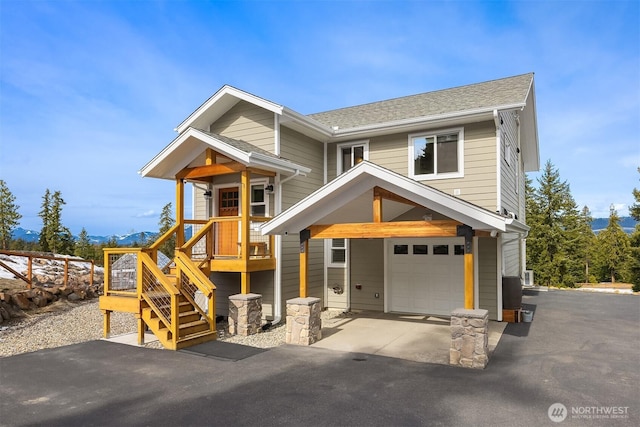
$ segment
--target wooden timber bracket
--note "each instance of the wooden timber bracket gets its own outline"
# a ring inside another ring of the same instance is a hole
[[[474,234],[471,226],[465,225],[457,225],[457,237],[465,237],[465,243],[464,247],[465,251],[465,254],[472,254],[472,239]]]

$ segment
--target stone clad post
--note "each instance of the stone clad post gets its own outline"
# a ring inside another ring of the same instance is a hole
[[[261,329],[262,315],[262,295],[250,293],[248,294],[237,294],[229,297],[229,314],[228,318],[229,326],[229,333],[233,335],[237,334],[239,335],[246,336],[258,333]]]
[[[321,339],[321,302],[320,298],[309,297],[305,298],[296,298],[287,300],[286,333],[286,344],[310,345]]]
[[[450,365],[459,366],[469,368],[484,369],[488,362],[488,311],[483,309],[464,309],[460,308],[452,311],[450,327],[451,331]]]

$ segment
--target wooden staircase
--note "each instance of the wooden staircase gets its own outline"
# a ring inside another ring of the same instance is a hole
[[[211,253],[207,252],[206,258],[192,259],[192,247],[202,240],[210,243],[214,221],[209,221],[187,242],[175,248],[173,260],[167,265],[158,265],[158,249],[167,239],[176,234],[183,224],[176,224],[148,248],[105,248],[105,276],[104,295],[100,297],[100,308],[104,314],[104,334],[109,337],[110,327],[110,312],[121,311],[135,314],[138,319],[138,340],[141,345],[144,339],[144,330],[149,328],[166,349],[175,350],[217,339],[215,308],[215,295],[216,287],[209,279]]]
[[[150,305],[143,301],[141,309],[141,316],[143,320],[148,327],[159,340],[165,348],[175,350],[188,347],[197,344],[217,339],[217,331],[211,331],[208,321],[202,319],[201,313],[182,294],[178,298],[178,335],[174,338],[173,333],[166,323]],[[171,310],[170,304],[158,305],[161,311]]]

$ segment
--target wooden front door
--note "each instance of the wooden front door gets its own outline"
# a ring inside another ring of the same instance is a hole
[[[239,250],[238,225],[238,221],[220,222],[218,237],[218,253],[221,255],[230,255],[237,256]],[[239,187],[231,187],[219,189],[218,194],[218,217],[233,216],[239,216]]]

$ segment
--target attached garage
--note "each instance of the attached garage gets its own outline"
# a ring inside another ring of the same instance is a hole
[[[411,239],[389,239],[386,246],[387,262],[387,311],[403,313],[442,315],[448,316],[454,308],[464,307],[464,238],[445,238]]]

